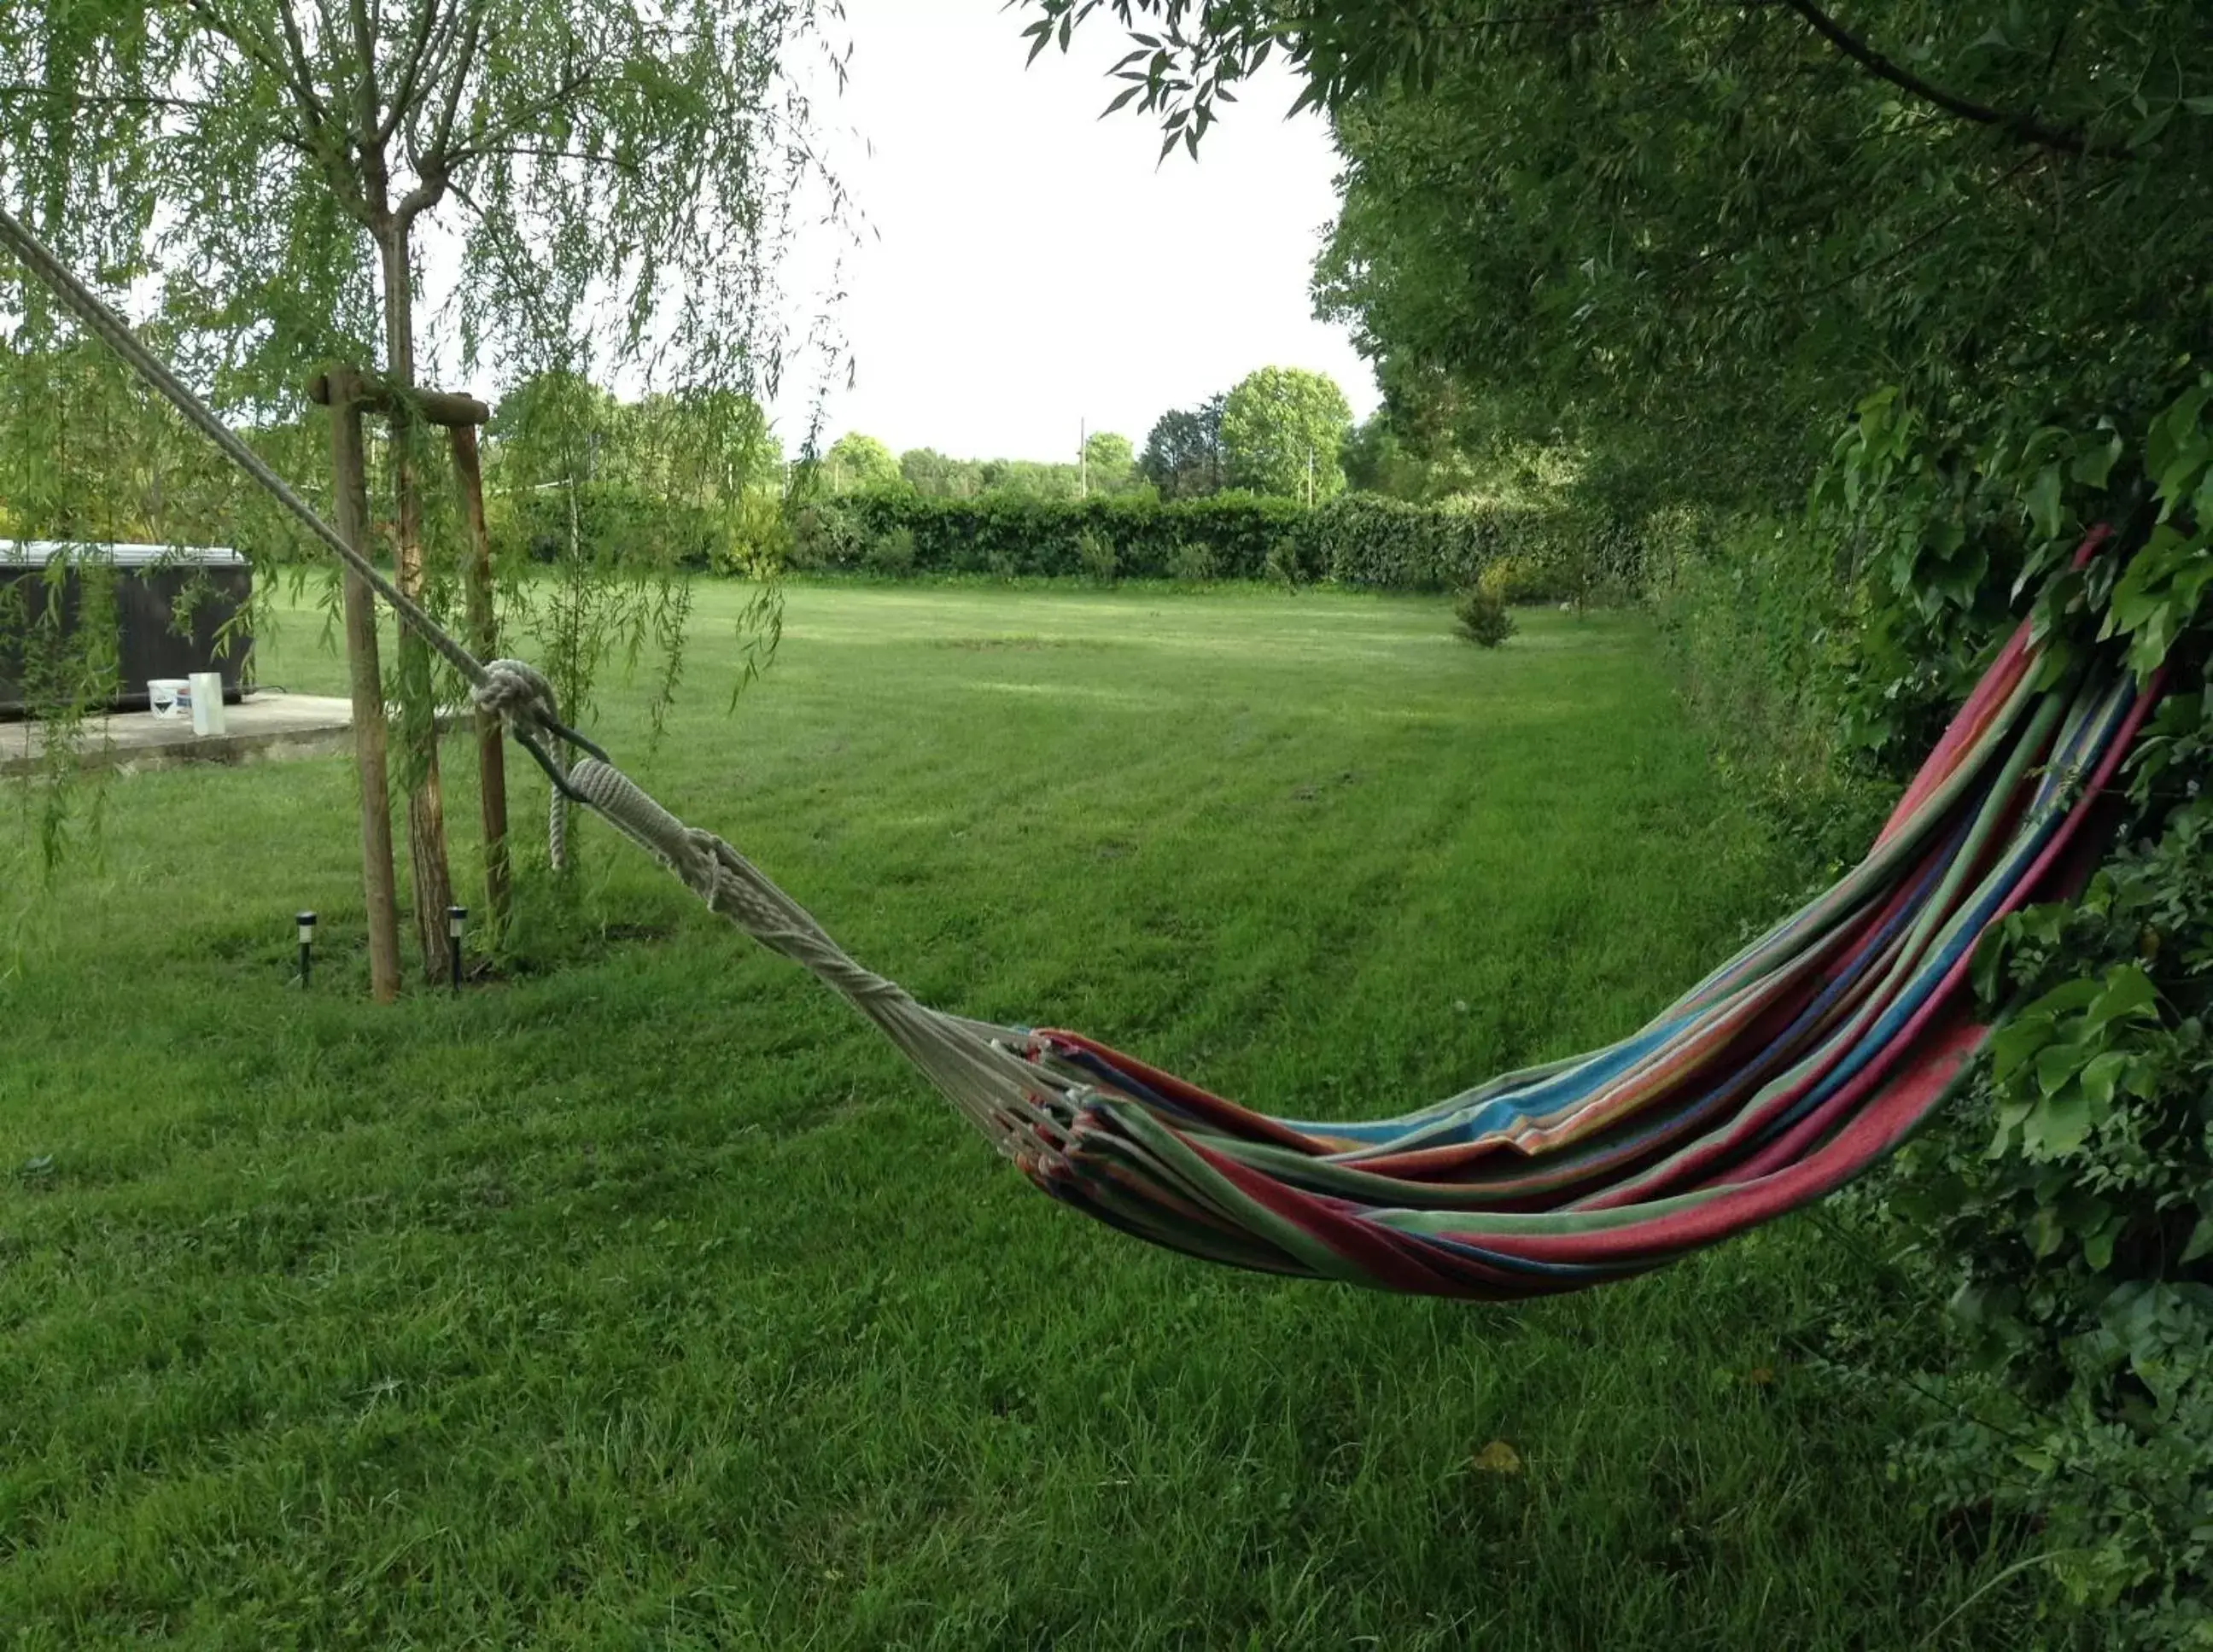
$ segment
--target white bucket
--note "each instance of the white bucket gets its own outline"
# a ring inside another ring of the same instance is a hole
[[[190,707],[191,685],[188,680],[150,680],[148,684],[150,710],[155,716],[168,719],[175,717]]]
[[[218,672],[194,673],[189,680],[189,706],[195,735],[201,736],[218,736],[226,733],[227,724],[222,677]]]

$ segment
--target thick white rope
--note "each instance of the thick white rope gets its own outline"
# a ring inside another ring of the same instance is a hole
[[[710,908],[767,948],[807,969],[866,1015],[1003,1153],[1018,1159],[1055,1155],[1064,1139],[1059,1123],[1088,1090],[1080,1081],[1031,1058],[1033,1041],[1021,1031],[946,1015],[921,1005],[896,984],[857,963],[796,902],[722,838],[687,827],[609,762],[597,747],[560,723],[555,692],[542,674],[521,661],[481,661],[325,521],[142,342],[127,325],[10,215],[0,209],[0,243],[200,432],[377,594],[470,684],[476,705],[496,715],[554,782],[552,841],[557,866],[564,856],[567,800],[582,802],[661,860]],[[571,746],[591,754],[570,767]]]

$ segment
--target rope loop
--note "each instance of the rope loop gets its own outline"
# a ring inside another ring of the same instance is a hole
[[[509,724],[526,720],[541,724],[558,724],[558,700],[549,680],[528,662],[510,659],[497,659],[485,664],[483,680],[473,687],[472,702],[479,710],[496,715]]]

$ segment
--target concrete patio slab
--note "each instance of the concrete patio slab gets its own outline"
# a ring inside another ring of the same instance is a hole
[[[127,773],[196,763],[232,764],[309,757],[346,749],[351,741],[351,707],[347,698],[258,692],[239,704],[225,706],[226,732],[206,737],[196,736],[189,716],[162,719],[149,713],[121,713],[87,722],[79,761],[82,766],[111,768]],[[29,771],[40,759],[40,745],[29,724],[14,722],[0,723],[0,777]]]

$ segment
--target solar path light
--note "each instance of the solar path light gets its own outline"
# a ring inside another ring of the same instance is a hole
[[[461,983],[462,963],[462,945],[467,918],[467,908],[459,905],[452,905],[448,908],[448,925],[449,945],[450,987],[456,994]]]

